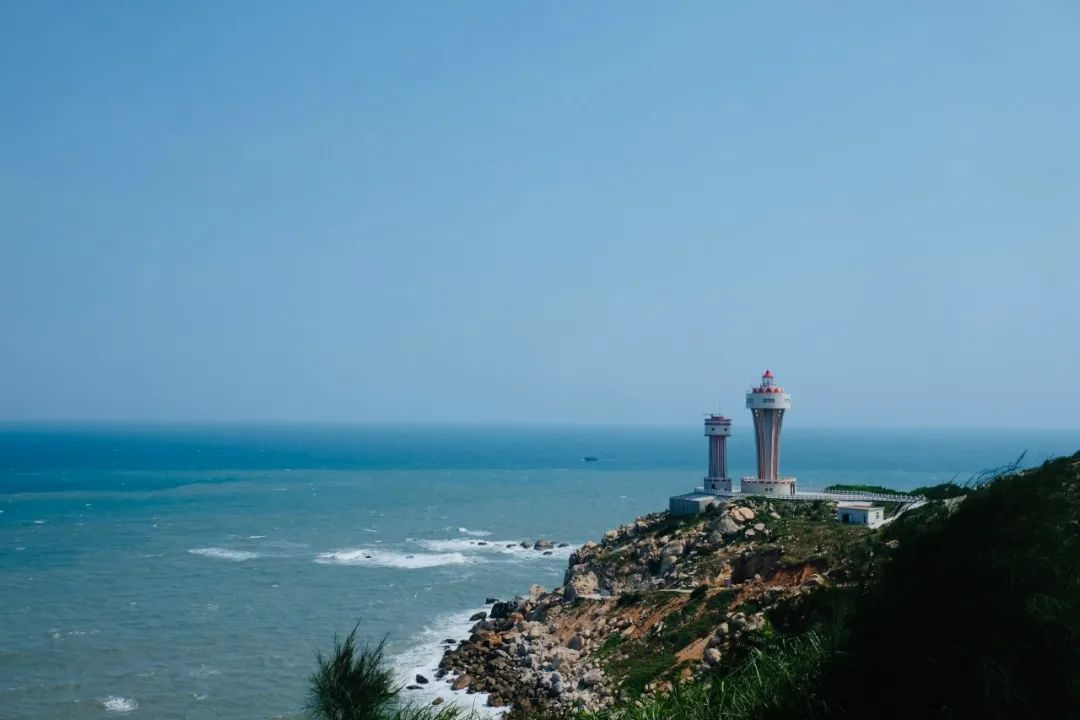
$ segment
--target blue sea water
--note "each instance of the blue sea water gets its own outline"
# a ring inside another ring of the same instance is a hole
[[[383,638],[403,680],[436,664],[442,638],[459,634],[487,596],[505,597],[560,583],[571,547],[548,556],[510,543],[542,537],[577,545],[640,514],[665,508],[667,497],[700,483],[706,455],[700,428],[341,426],[3,426],[0,433],[0,718],[246,718],[300,717],[314,655],[356,624],[365,638]],[[855,481],[904,489],[974,476],[983,470],[1012,462],[1026,450],[1025,465],[1078,449],[1076,434],[1026,431],[822,430],[786,428],[783,467],[808,487]],[[733,475],[753,470],[749,432],[732,437]],[[439,682],[411,695],[425,702],[449,691]],[[598,455],[600,462],[582,463],[584,455]]]

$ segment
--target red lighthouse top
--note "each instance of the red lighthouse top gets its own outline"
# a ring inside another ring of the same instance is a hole
[[[783,389],[775,384],[774,375],[771,370],[766,370],[762,376],[762,382],[758,387],[752,388],[752,392],[754,393],[783,394]]]

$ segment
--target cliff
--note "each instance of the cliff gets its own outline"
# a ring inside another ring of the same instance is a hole
[[[739,663],[752,648],[761,646],[777,633],[769,614],[799,605],[801,599],[827,588],[865,581],[872,576],[875,549],[883,545],[879,534],[862,527],[839,525],[833,518],[833,508],[827,503],[800,503],[747,499],[704,515],[683,518],[655,513],[607,533],[599,543],[588,542],[571,556],[563,585],[548,593],[537,587],[529,597],[495,604],[489,616],[474,626],[471,637],[446,653],[440,671],[455,678],[458,686],[491,694],[492,705],[514,704],[516,714],[548,714],[578,709],[593,711],[624,701],[670,691],[674,684],[690,682]]]

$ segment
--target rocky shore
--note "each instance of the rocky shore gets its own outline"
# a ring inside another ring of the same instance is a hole
[[[488,693],[490,706],[514,706],[510,716],[531,712],[554,713],[571,709],[598,710],[620,699],[665,692],[678,682],[686,682],[739,657],[770,634],[768,611],[780,605],[796,608],[802,598],[830,584],[850,582],[861,574],[859,550],[868,530],[834,523],[832,506],[825,503],[786,503],[747,499],[695,517],[672,517],[665,513],[649,515],[605,534],[600,543],[588,542],[571,556],[563,585],[551,591],[534,585],[528,596],[492,603],[489,611],[477,615],[469,637],[459,642],[449,641],[435,680],[466,691]]]

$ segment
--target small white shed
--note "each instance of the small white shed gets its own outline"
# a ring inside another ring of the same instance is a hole
[[[884,521],[884,508],[868,502],[840,502],[837,506],[837,515],[839,522],[843,524],[866,525],[872,528],[880,526]]]

